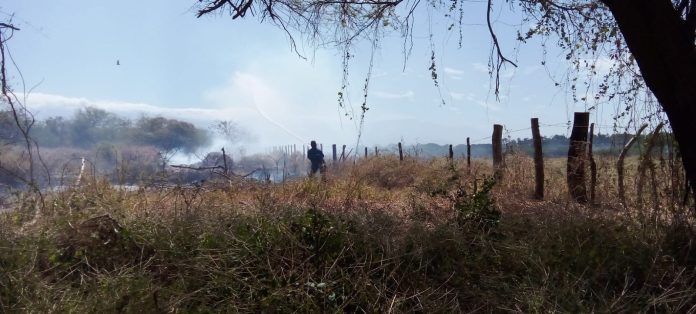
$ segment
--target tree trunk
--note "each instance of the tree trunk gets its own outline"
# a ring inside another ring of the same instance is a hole
[[[696,145],[692,142],[696,135],[696,125],[693,121],[696,117],[696,94],[693,89],[696,84],[696,53],[693,28],[688,25],[674,8],[671,0],[601,0],[612,12],[647,85],[656,97],[667,115],[675,137],[679,145],[679,149],[688,180],[691,184],[691,192],[696,197]]]
[[[569,192],[573,200],[582,203],[587,203],[587,191],[585,179],[585,162],[587,155],[586,150],[589,122],[589,112],[575,112],[574,117],[573,128],[570,135],[567,162],[567,181]]]

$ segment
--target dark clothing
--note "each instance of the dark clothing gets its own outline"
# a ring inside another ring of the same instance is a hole
[[[311,174],[313,174],[320,170],[321,165],[324,163],[324,155],[322,151],[316,148],[312,148],[308,150],[307,154],[307,158],[310,160],[311,164]]]

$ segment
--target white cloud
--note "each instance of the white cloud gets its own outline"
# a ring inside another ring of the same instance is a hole
[[[54,116],[64,116],[73,114],[74,111],[86,107],[95,107],[129,117],[135,117],[139,115],[160,115],[170,117],[198,117],[211,119],[220,116],[219,110],[194,107],[189,107],[171,108],[142,103],[105,100],[97,100],[78,97],[74,97],[36,92],[29,95],[27,99],[27,105],[28,109],[41,117]]]
[[[472,63],[472,67],[475,71],[488,74],[489,72],[490,71],[488,66],[484,64],[476,62],[477,63]]]
[[[490,69],[487,65],[480,63],[472,63],[472,68],[476,71],[480,73],[490,74],[490,71],[495,71],[494,69]],[[500,72],[500,77],[503,78],[509,78],[515,75],[515,67],[509,68],[502,67],[501,71]]]
[[[461,70],[448,67],[445,67],[443,71],[444,71],[444,73],[451,75],[460,75],[464,74],[464,71]]]
[[[501,108],[498,104],[485,101],[477,100],[478,101],[474,101],[474,103],[482,107],[486,108],[490,110],[496,111],[500,111],[501,109]]]
[[[452,99],[457,101],[464,100],[465,98],[468,94],[463,93],[451,92],[449,94]]]
[[[387,99],[391,100],[406,99],[412,101],[414,101],[415,94],[413,91],[409,90],[401,93],[396,93],[381,91],[377,91],[371,92],[371,94],[378,98]]]
[[[590,59],[586,59],[580,60],[582,64],[586,63],[591,66],[594,65],[598,76],[606,75],[612,67],[616,66],[618,62],[607,57],[602,57],[595,60]],[[582,69],[583,72],[588,75],[590,74],[591,70],[587,69]]]
[[[525,66],[521,71],[523,75],[531,75],[535,73],[541,69],[542,67],[539,65],[532,65],[530,66]]]
[[[476,105],[480,106],[489,110],[498,111],[502,109],[497,103],[486,100],[482,100],[478,98],[472,93],[455,93],[451,92],[450,94],[454,100],[465,100]]]

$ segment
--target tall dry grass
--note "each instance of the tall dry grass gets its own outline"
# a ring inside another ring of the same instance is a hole
[[[599,197],[596,205],[579,205],[568,201],[565,185],[565,165],[562,160],[547,160],[546,201],[533,201],[533,163],[525,156],[507,156],[505,176],[489,193],[491,166],[487,161],[476,160],[470,169],[463,160],[400,161],[388,156],[331,166],[326,178],[292,180],[282,184],[267,184],[253,181],[209,182],[202,186],[142,187],[137,191],[117,190],[104,180],[91,177],[82,186],[46,195],[46,212],[39,221],[29,227],[24,223],[34,217],[19,194],[13,211],[0,216],[0,308],[4,312],[390,312],[574,312],[693,312],[696,301],[696,254],[692,249],[693,230],[688,219],[674,219],[680,207],[661,196],[659,205],[642,204],[643,213],[632,203],[625,207],[616,200],[611,158],[600,159]],[[629,203],[637,200],[630,188]],[[634,177],[635,169],[630,167],[628,177]]]

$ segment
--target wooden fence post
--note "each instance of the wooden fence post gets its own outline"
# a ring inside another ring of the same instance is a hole
[[[492,146],[493,160],[494,176],[496,180],[501,181],[503,174],[503,170],[504,164],[502,146],[502,140],[503,126],[495,123],[492,138]]]
[[[594,128],[595,124],[591,122],[590,126],[589,141],[588,149],[589,149],[588,153],[590,165],[590,204],[596,204],[596,192],[597,172],[597,168],[595,160],[593,154],[593,148]]]
[[[403,161],[403,155],[402,144],[400,141],[398,144],[399,160],[402,161]]]
[[[531,124],[533,140],[534,153],[535,175],[535,198],[539,200],[543,200],[544,196],[544,182],[545,178],[544,171],[544,164],[542,146],[542,139],[540,134],[538,118],[531,118]]]
[[[337,158],[337,151],[336,144],[332,144],[332,159],[334,163],[336,162]]]
[[[369,157],[368,156],[368,150],[367,146],[365,146],[364,151],[365,158]]]
[[[375,147],[375,156],[378,157],[379,155],[378,147],[376,145]]]
[[[448,158],[449,160],[453,160],[454,157],[453,146],[454,145],[450,144],[448,150]]]
[[[344,161],[346,160],[345,153],[346,145],[344,144],[343,146],[342,144],[341,160]]]
[[[586,151],[590,112],[575,112],[573,126],[570,137],[567,161],[567,182],[570,195],[572,199],[580,203],[587,203],[587,189],[585,179],[585,160],[587,156]]]
[[[470,139],[468,136],[466,140],[467,150],[467,166],[470,167],[471,167],[471,152]]]
[[[626,144],[622,150],[619,156],[616,164],[618,179],[618,190],[620,202],[626,207],[625,195],[624,180],[624,159],[626,155],[630,149],[642,132],[648,125],[644,123],[638,130],[635,135]]]

